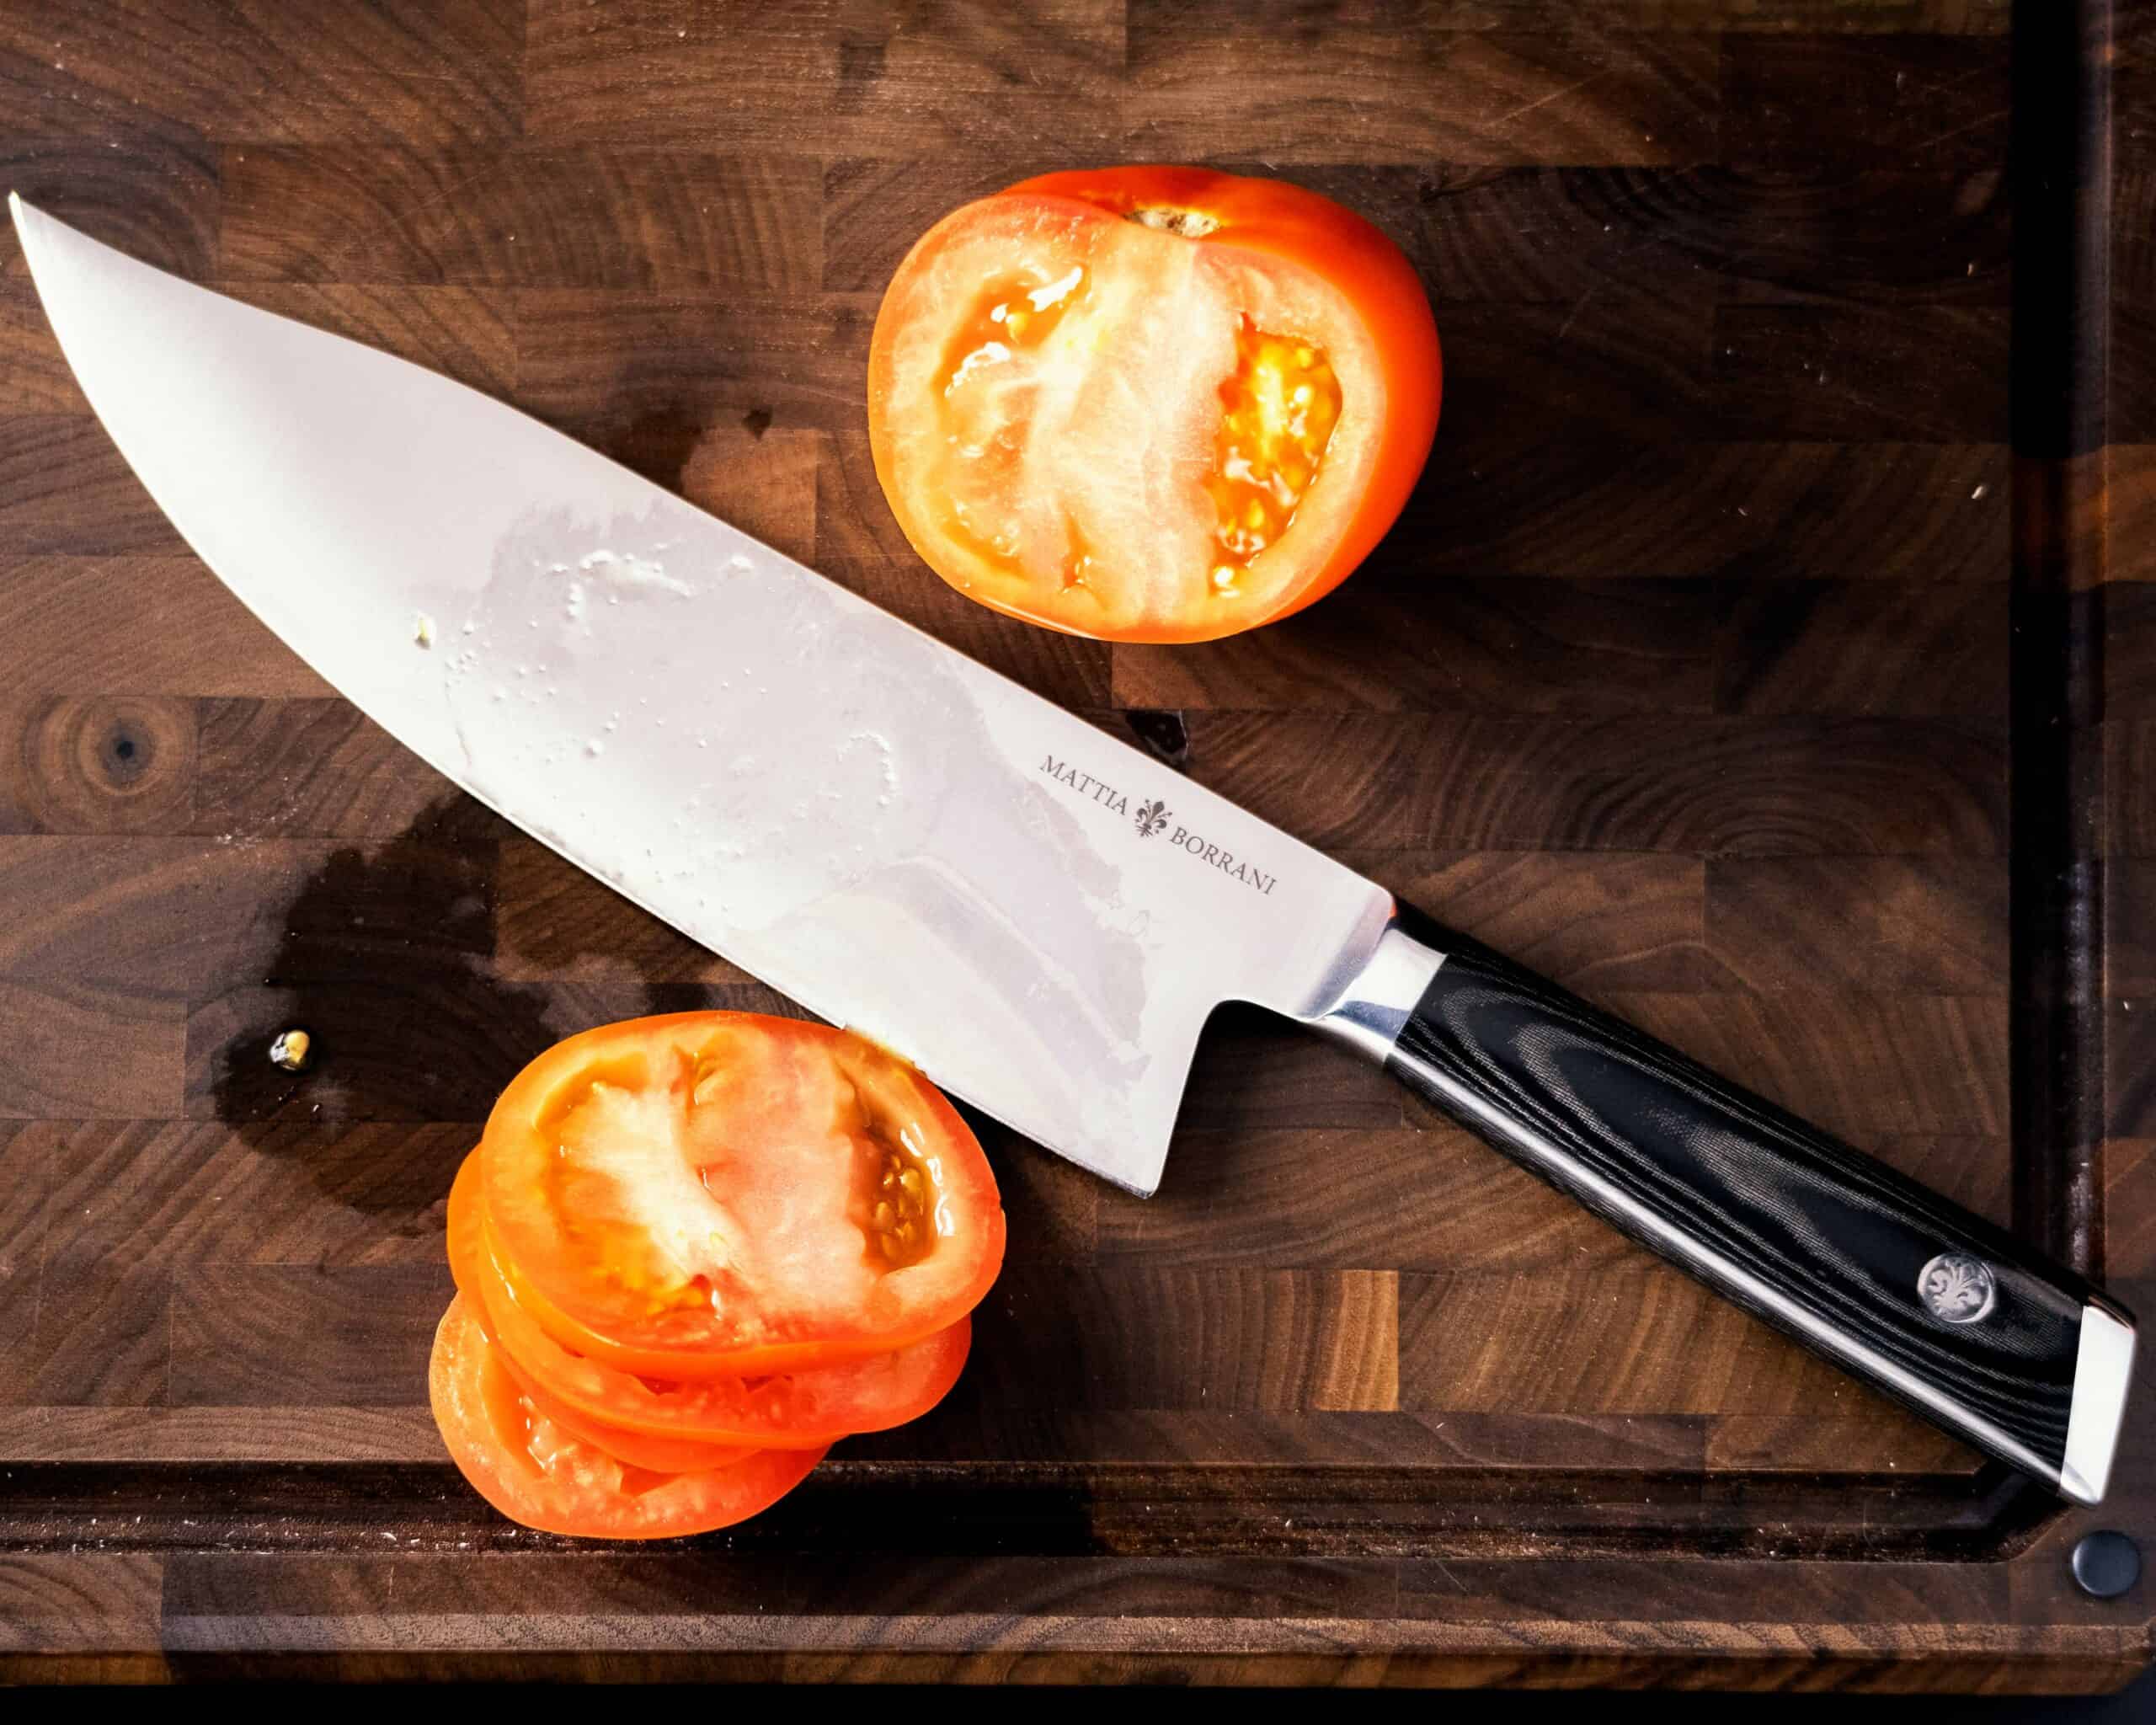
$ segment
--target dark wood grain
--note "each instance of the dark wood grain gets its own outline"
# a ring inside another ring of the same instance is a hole
[[[12,190],[66,221],[91,222],[110,243],[153,264],[200,279],[211,274],[215,265],[221,204],[218,155],[214,146],[184,135],[120,148],[117,139],[49,131],[18,131],[19,118],[0,128],[0,165]],[[0,274],[12,292],[29,287],[17,237],[11,224],[0,237]],[[19,46],[8,51],[13,70],[36,76],[37,67],[24,67]],[[24,111],[10,106],[11,117]]]
[[[1395,569],[1407,582],[1439,574],[1700,577],[1718,575],[1915,582],[2007,581],[2008,457],[2003,446],[1864,443],[1601,441],[1579,436],[1560,411],[1529,439],[1511,433],[1510,408],[1495,425],[1454,432],[1457,413],[1447,419],[1446,457],[1427,473],[1399,528],[1358,580]]]
[[[2003,996],[2009,981],[2004,921],[2009,877],[2002,858],[1718,858],[1707,864],[1705,928],[1707,953],[1716,972],[1744,990],[1766,991],[1837,987],[1892,994]]]
[[[1944,591],[1928,589],[1919,604],[1906,587],[1873,582],[1753,580],[1724,584],[1716,639],[1715,702],[1717,711],[1762,714],[1793,713],[1897,714],[1977,720],[2003,717],[2009,623],[2007,597],[1998,587],[1975,583]],[[1987,499],[1972,496],[1969,507],[1982,508]]]
[[[60,1405],[133,1408],[164,1403],[171,1378],[170,1272],[107,1263],[57,1262],[43,1266],[32,1283],[10,1290],[9,1323],[23,1327],[6,1354],[6,1395],[10,1405]]]
[[[33,1119],[168,1118],[184,1087],[181,1065],[186,1028],[185,1007],[181,1002],[145,1001],[131,992],[73,985],[48,987],[0,980],[0,1118]]]
[[[19,698],[103,689],[121,690],[139,697],[250,696],[275,697],[322,697],[330,692],[326,684],[256,623],[244,607],[191,555],[168,556],[25,557],[4,561],[9,627],[0,644],[0,681]],[[84,628],[84,618],[126,618],[127,627]]]
[[[156,1637],[161,1614],[163,1565],[147,1556],[10,1555],[0,1559],[0,1646],[13,1653],[110,1651],[141,1647]]]
[[[378,727],[338,697],[279,700],[233,697],[205,698],[191,705],[196,775],[189,814],[179,830],[225,840],[265,836],[392,840],[405,835],[438,809],[467,831],[485,831],[487,816],[448,807],[458,798],[453,786],[414,758]]]
[[[0,42],[0,91],[24,129],[59,136],[152,133],[215,138],[376,141],[392,136],[452,139],[514,134],[520,109],[520,9],[494,0],[450,0],[444,5],[405,0],[312,19],[273,0],[243,0],[223,12],[215,29],[203,29],[185,0],[139,0],[87,17],[60,0],[35,0],[11,9]]]
[[[979,1349],[950,1404],[950,1418],[978,1401],[1006,1411],[1066,1406],[1082,1394],[1089,1405],[1108,1409],[1191,1407],[1257,1412],[1390,1409],[1398,1404],[1398,1299],[1395,1272],[1355,1269],[1324,1271],[1118,1264],[1083,1273],[1045,1263],[1013,1266],[974,1317]]]
[[[1114,699],[1123,707],[1372,708],[1391,711],[1443,708],[1577,715],[1706,713],[1713,702],[1715,628],[1713,591],[1704,584],[1658,580],[1524,580],[1497,577],[1412,585],[1404,579],[1358,584],[1295,626],[1260,631],[1193,648],[1120,646],[1114,654]],[[1533,678],[1520,676],[1523,662],[1538,666]]]
[[[1705,985],[1710,974],[1705,943],[1706,866],[1696,857],[1603,852],[1348,852],[1339,855],[1410,903],[1438,905],[1540,973],[1585,992],[1694,992]]]
[[[1719,308],[1714,318],[1712,410],[1726,436],[1827,442],[1992,442],[2006,435],[2009,321],[2003,307],[1946,306],[1860,307],[1832,302],[1785,306],[1733,305]]]
[[[1044,7],[860,0],[380,0],[344,8],[29,0],[0,15],[0,179],[128,253],[445,372],[553,424],[1179,768],[2001,1226],[2050,1238],[2156,1309],[2156,23],[2132,0],[1057,0]],[[0,232],[0,1673],[51,1676],[462,1674],[2107,1687],[2148,1660],[2147,1598],[2102,1605],[2072,1590],[2064,1553],[2099,1524],[2156,1540],[2156,1458],[2144,1410],[2105,1509],[2065,1512],[1681,1279],[1342,1051],[1234,1005],[1208,1026],[1160,1196],[1139,1202],[980,1119],[1014,1242],[958,1391],[927,1421],[847,1443],[792,1500],[719,1541],[593,1551],[514,1532],[456,1482],[424,1406],[447,1178],[503,1081],[556,1036],[613,1017],[702,1005],[798,1010],[456,793],[291,658],[204,570],[110,446],[52,340],[11,232]],[[1202,649],[1107,647],[990,614],[927,574],[884,505],[863,430],[867,346],[883,284],[939,214],[1030,172],[1182,158],[1289,176],[1360,209],[1402,247],[1438,308],[1448,376],[1438,447],[1399,525],[1346,589],[1283,625]],[[2029,1034],[2066,985],[2031,969],[2030,823],[2052,819],[2094,916],[2057,941],[2092,1008],[2063,1044]],[[2058,1046],[2086,1141],[2027,1133],[2030,1049]],[[314,1032],[319,1063],[296,1079],[265,1058],[287,1025]],[[2109,68],[2111,108],[2058,100],[2083,66]],[[2075,671],[2032,681],[2032,642],[2072,648]],[[2068,729],[2030,721],[2038,681]]]
[[[505,288],[583,288],[674,291],[714,290],[772,294],[814,289],[819,280],[818,163],[813,158],[498,144],[434,148],[408,145],[362,152],[333,146],[230,148],[221,158],[223,197],[219,270],[234,279],[338,283],[446,283]]]
[[[0,553],[12,558],[41,553],[186,553],[185,543],[148,496],[94,419],[82,412],[0,415]]]
[[[1732,36],[1724,51],[1721,88],[1725,129],[1721,142],[1724,158],[1748,167],[1784,170],[1859,164],[1997,171],[2002,162],[2010,104],[2009,63],[1980,41],[1919,33],[1881,40],[1847,35]],[[1846,124],[1852,108],[1866,115],[1863,126]]]
[[[1342,848],[1538,848],[1847,854],[1994,853],[2004,842],[2004,742],[1997,727],[1823,718],[1532,720],[1504,716],[1433,714],[1408,732],[1390,718],[1357,713],[1239,713],[1193,715],[1193,755],[1211,787],[1318,844]],[[1321,775],[1305,772],[1299,764],[1319,758],[1335,764]]]
[[[7,825],[17,831],[53,833],[146,833],[172,830],[183,821],[195,797],[199,740],[193,703],[172,697],[94,695],[33,697],[14,714],[18,751]]]
[[[341,1269],[318,1264],[223,1265],[173,1273],[169,1320],[170,1372],[166,1400],[174,1406],[410,1406],[414,1381],[424,1377],[435,1327],[455,1289],[445,1263]]]
[[[1690,162],[1714,154],[1719,56],[1711,37],[1601,32],[1588,24],[1534,34],[1447,29],[1367,11],[1340,19],[1326,32],[1325,57],[1314,66],[1298,31],[1251,29],[1240,8],[1218,1],[1191,7],[1163,1],[1130,8],[1129,122],[1137,150],[1161,160],[1223,154],[1297,164],[1430,158],[1476,163]],[[1428,100],[1428,79],[1449,90],[1445,103]]]
[[[1833,1368],[1801,1352],[1683,1278],[1631,1266],[1543,1275],[1403,1274],[1400,1289],[1404,1370],[1400,1391],[1402,1407],[1519,1413],[1582,1411],[1608,1414],[1723,1412],[1761,1414],[1854,1399],[1858,1394]],[[1673,1378],[1666,1362],[1681,1356],[1685,1372]]]

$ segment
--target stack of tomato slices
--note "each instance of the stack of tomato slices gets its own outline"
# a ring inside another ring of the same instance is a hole
[[[622,1538],[663,1537],[727,1526],[764,1509],[799,1483],[838,1439],[917,1418],[948,1392],[968,1357],[971,1312],[1000,1270],[1006,1231],[995,1183],[975,1137],[945,1098],[913,1069],[856,1036],[817,1025],[750,1014],[695,1012],[629,1021],[572,1037],[531,1064],[506,1089],[456,1180],[449,1210],[448,1249],[458,1293],[438,1329],[430,1375],[434,1413],[450,1453],[474,1488],[510,1519],[553,1533]]]

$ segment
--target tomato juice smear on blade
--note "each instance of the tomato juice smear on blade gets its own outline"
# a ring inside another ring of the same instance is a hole
[[[768,1374],[889,1352],[945,1330],[973,1309],[1000,1268],[1006,1230],[993,1176],[970,1129],[933,1086],[882,1049],[826,1026],[751,1014],[700,1012],[629,1021],[572,1037],[533,1062],[503,1092],[480,1144],[486,1229],[498,1266],[520,1304],[565,1348],[622,1370],[668,1380]]]
[[[970,1319],[965,1318],[929,1338],[888,1354],[750,1379],[722,1377],[677,1381],[640,1377],[574,1353],[557,1342],[514,1299],[492,1256],[485,1233],[476,1154],[460,1169],[449,1201],[448,1246],[452,1272],[462,1294],[483,1317],[515,1373],[563,1403],[572,1413],[620,1429],[664,1439],[792,1448],[828,1444],[852,1433],[886,1429],[921,1416],[935,1406],[957,1381],[969,1351]]]
[[[909,540],[943,579],[1000,610],[1070,632],[1136,642],[1210,639],[1291,613],[1346,579],[1391,524],[1420,473],[1436,424],[1442,363],[1427,298],[1410,265],[1378,229],[1330,200],[1288,184],[1183,168],[1123,168],[1048,175],[961,208],[924,235],[896,273],[879,312],[868,376],[870,433],[880,482]]]

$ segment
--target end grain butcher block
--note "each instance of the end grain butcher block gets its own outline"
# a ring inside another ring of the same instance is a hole
[[[2156,265],[2148,235],[2156,40],[2146,6],[1965,0],[1449,0],[1423,6],[1062,0],[1041,7],[402,0],[331,8],[33,1],[0,17],[0,167],[26,199],[152,263],[440,368],[583,438],[1236,799],[2156,1309]],[[2149,1386],[2103,1508],[2072,1509],[1903,1414],[1625,1243],[1337,1049],[1231,1009],[1208,1033],[1160,1197],[1131,1199],[982,1122],[1010,1213],[1011,1251],[958,1391],[928,1421],[844,1445],[792,1499],[730,1535],[639,1550],[520,1536],[456,1479],[424,1406],[449,1177],[500,1085],[558,1035],[634,1012],[784,1003],[451,790],[334,696],[223,594],[125,468],[60,359],[10,235],[0,240],[0,1666],[18,1675],[220,1670],[1368,1680],[2114,1686],[2150,1657],[2150,1582],[2100,1599],[2076,1587],[2068,1556],[2100,1528],[2156,1541]],[[1112,647],[1030,629],[967,602],[916,563],[882,502],[862,430],[865,345],[882,283],[937,214],[1024,173],[1149,158],[1279,172],[1365,211],[1408,251],[1437,305],[1449,382],[1435,457],[1404,520],[1361,576],[1290,622],[1203,648]],[[308,1028],[319,1057],[296,1076],[265,1058],[286,1026]]]

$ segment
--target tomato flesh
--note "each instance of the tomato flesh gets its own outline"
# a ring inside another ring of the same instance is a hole
[[[1139,169],[1049,176],[953,211],[915,246],[886,292],[871,354],[869,429],[879,478],[908,539],[946,581],[998,608],[1058,628],[1127,640],[1197,640],[1237,632],[1306,605],[1350,572],[1400,510],[1434,431],[1439,378],[1436,332],[1414,272],[1375,229],[1331,202],[1290,185],[1185,170]]]
[[[716,1378],[678,1381],[639,1376],[577,1354],[554,1339],[514,1297],[487,1244],[477,1158],[468,1158],[452,1186],[448,1220],[448,1251],[457,1287],[503,1348],[509,1365],[534,1397],[573,1428],[579,1419],[616,1432],[691,1444],[795,1449],[828,1444],[851,1433],[885,1429],[919,1417],[939,1402],[957,1381],[970,1348],[969,1317],[924,1340],[887,1354],[758,1378]],[[596,1436],[594,1440],[632,1461],[638,1457]]]
[[[488,1340],[535,1416],[553,1422],[563,1432],[624,1463],[648,1471],[670,1473],[689,1472],[735,1465],[758,1453],[754,1446],[729,1445],[642,1432],[597,1419],[552,1394],[522,1368],[514,1356],[500,1347],[499,1338],[488,1327]],[[475,1306],[473,1317],[481,1316]]]
[[[945,528],[1016,579],[1027,576],[1027,531],[1022,512],[1008,507],[1009,488],[1023,481],[1025,425],[1006,422],[1038,385],[1013,382],[1008,371],[1022,358],[1046,349],[1069,312],[1086,303],[1085,266],[1075,264],[1062,277],[1036,287],[1010,280],[982,290],[974,314],[953,342],[936,380],[944,445],[935,479]],[[1323,463],[1342,403],[1339,379],[1321,347],[1258,328],[1245,315],[1236,329],[1235,366],[1217,390],[1221,403],[1211,468],[1202,482],[1213,505],[1214,547],[1208,581],[1214,599],[1232,598],[1252,561],[1285,532]],[[1056,558],[1061,588],[1067,594],[1113,573],[1074,510],[1064,510]]]
[[[568,1349],[624,1370],[672,1380],[765,1374],[889,1352],[944,1331],[970,1311],[1001,1268],[1005,1226],[992,1175],[970,1130],[937,1091],[894,1058],[857,1038],[821,1026],[744,1014],[695,1013],[629,1022],[570,1039],[519,1076],[495,1107],[481,1146],[485,1231],[515,1300]]]
[[[475,1489],[504,1514],[528,1526],[564,1535],[637,1539],[673,1536],[728,1526],[770,1506],[806,1477],[821,1458],[823,1450],[760,1450],[728,1466],[684,1472],[664,1472],[634,1466],[584,1440],[534,1408],[462,1295],[452,1301],[438,1329],[430,1369],[430,1392],[436,1422],[453,1461]]]

